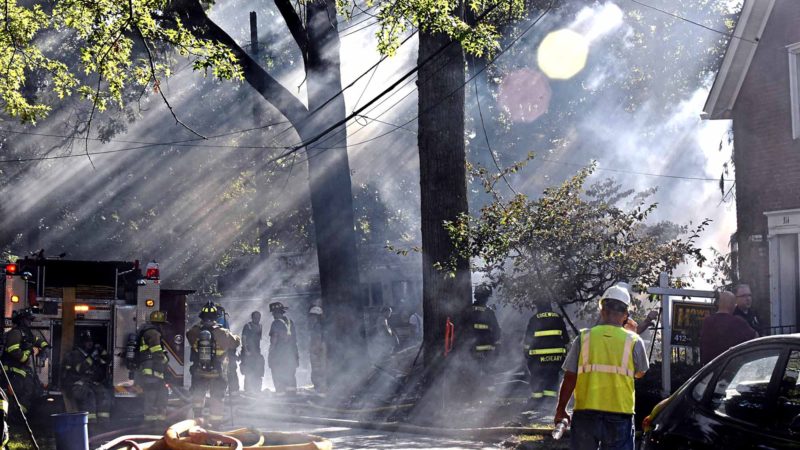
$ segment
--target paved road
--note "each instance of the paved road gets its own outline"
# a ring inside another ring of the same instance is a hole
[[[411,434],[356,429],[343,427],[330,427],[263,420],[257,422],[250,420],[241,424],[237,422],[237,426],[243,425],[255,427],[263,431],[287,431],[307,433],[326,437],[332,441],[334,450],[381,449],[404,450],[420,449],[433,450],[450,450],[463,449],[468,450],[491,449],[497,449],[499,443],[486,443],[437,437],[429,437]]]

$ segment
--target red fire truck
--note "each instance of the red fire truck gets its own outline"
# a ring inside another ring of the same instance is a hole
[[[2,315],[5,319],[5,330],[10,329],[12,312],[28,307],[38,310],[32,326],[34,333],[40,333],[52,346],[52,353],[46,358],[36,358],[34,362],[40,381],[50,395],[60,395],[60,361],[73,346],[76,338],[84,330],[91,330],[96,342],[103,344],[113,356],[109,377],[115,398],[136,397],[142,392],[134,384],[126,362],[126,346],[154,310],[166,311],[169,323],[163,327],[165,346],[169,354],[169,383],[175,387],[184,387],[185,335],[187,298],[193,291],[162,288],[158,264],[154,261],[146,264],[143,272],[138,261],[86,261],[40,258],[10,261],[4,265],[4,284],[5,298]]]

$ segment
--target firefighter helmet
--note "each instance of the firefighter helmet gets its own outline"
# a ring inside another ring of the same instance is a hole
[[[205,320],[215,320],[219,317],[219,312],[216,306],[211,302],[209,302],[201,308],[199,315],[200,319]]]
[[[269,304],[269,309],[270,313],[280,312],[284,312],[289,309],[288,308],[280,302],[274,302]]]
[[[476,286],[474,292],[474,298],[482,300],[487,299],[491,296],[492,292],[492,287],[487,284],[481,284]]]
[[[93,337],[91,331],[87,329],[84,330],[79,333],[79,341],[80,343],[93,342]]]
[[[158,310],[157,310],[150,312],[149,321],[152,323],[167,323],[167,319],[166,312]]]
[[[33,320],[34,318],[34,311],[30,308],[25,308],[21,310],[13,311],[12,316],[12,323],[16,324],[20,324],[24,319]]]

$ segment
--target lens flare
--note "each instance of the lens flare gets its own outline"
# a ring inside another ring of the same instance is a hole
[[[502,80],[500,87],[499,101],[502,106],[506,108],[514,122],[522,122],[529,123],[534,121],[548,111],[551,98],[551,91],[547,77],[540,72],[526,68],[513,71]]]
[[[539,46],[537,54],[537,60],[540,70],[551,79],[569,79],[578,73],[585,67],[588,55],[588,41],[583,35],[569,29],[562,29],[550,33],[544,38]]]

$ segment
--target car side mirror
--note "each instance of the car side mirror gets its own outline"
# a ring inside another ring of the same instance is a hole
[[[791,434],[796,435],[800,435],[800,414],[799,414],[793,418],[789,425],[789,430]]]

